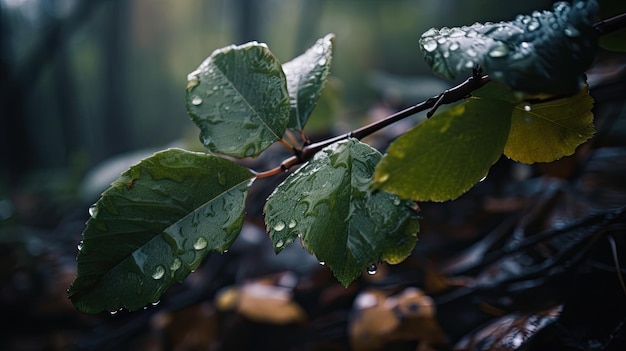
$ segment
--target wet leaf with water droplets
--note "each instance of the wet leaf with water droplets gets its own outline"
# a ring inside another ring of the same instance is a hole
[[[582,86],[585,80],[584,73],[594,58],[597,45],[597,35],[592,26],[597,16],[598,6],[595,0],[576,0],[573,5],[563,2],[554,3],[553,11],[535,11],[532,15],[520,16],[509,22],[489,23],[453,28],[430,29],[422,35],[419,42],[426,61],[438,75],[452,79],[460,75],[470,75],[478,65],[493,79],[504,83],[514,90],[530,93],[575,94]]]
[[[187,110],[195,124],[201,129],[200,139],[210,151],[237,157],[256,157],[264,150],[282,137],[289,121],[289,96],[286,84],[286,79],[280,64],[276,58],[265,45],[253,42],[238,46],[229,46],[215,51],[193,72],[189,74],[186,92]]]
[[[198,266],[209,250],[221,252],[228,248],[238,235],[243,223],[246,194],[254,177],[250,171],[231,161],[216,156],[177,149],[170,149],[155,154],[127,170],[102,195],[97,203],[98,215],[88,219],[77,261],[78,265],[77,276],[68,292],[68,296],[79,310],[89,313],[97,313],[104,310],[115,311],[121,308],[137,310],[160,298],[161,294],[174,283],[181,281]],[[220,180],[219,173],[229,174],[224,181]]]
[[[373,169],[382,156],[378,151],[353,138],[335,143],[321,150],[308,162],[288,177],[269,197],[264,208],[266,226],[277,253],[300,236],[305,248],[331,269],[340,282],[346,286],[361,274],[372,262],[383,261],[391,263],[399,263],[411,253],[417,239],[418,223],[411,201],[400,200],[397,196],[380,191],[371,192],[370,187]]]
[[[290,119],[288,127],[298,130],[302,130],[308,119],[320,96],[330,69],[332,57],[332,49],[334,38],[334,34],[329,34],[322,38],[318,39],[316,43],[304,53],[288,62],[282,66],[286,76],[291,108]]]

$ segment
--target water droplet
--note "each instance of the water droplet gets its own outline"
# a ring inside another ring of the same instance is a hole
[[[454,51],[458,49],[459,48],[459,44],[456,42],[454,42],[450,44],[449,49],[450,51]]]
[[[569,37],[576,37],[580,36],[580,31],[572,26],[570,25],[568,25],[564,30],[564,34]]]
[[[201,104],[202,104],[203,101],[201,97],[197,96],[193,96],[191,102],[193,105],[197,106]]]
[[[532,110],[530,109],[532,109],[530,105],[526,105],[523,107],[524,111],[528,112]]]
[[[280,240],[276,243],[275,247],[277,248],[281,248],[284,244],[285,243],[281,240]]]
[[[201,250],[207,247],[208,243],[208,242],[205,238],[201,237],[198,237],[193,244],[193,248],[196,250]]]
[[[474,66],[474,62],[470,60],[469,60],[465,63],[464,67],[467,68],[473,68]]]
[[[157,306],[160,302],[160,300],[158,300],[156,301],[151,303],[152,306]]]
[[[427,37],[434,36],[439,34],[438,30],[434,28],[430,28],[430,29],[423,33],[422,36],[423,37]]]
[[[83,248],[83,241],[81,240],[79,244],[77,246],[78,251],[81,251]]]
[[[288,224],[288,228],[292,229],[293,228],[297,225],[297,221],[293,219],[291,219]]]
[[[325,266],[326,263],[324,261],[320,261],[319,263],[321,266]]]
[[[424,41],[422,45],[423,49],[428,52],[432,52],[437,49],[437,45],[438,46],[436,41],[432,39],[427,39],[429,40]]]
[[[117,314],[119,312],[116,310],[114,311],[110,311],[110,315],[112,316]]]
[[[381,175],[378,178],[378,182],[381,183],[382,183],[388,180],[390,176],[388,173],[385,173]]]
[[[400,199],[396,197],[396,198],[393,199],[393,203],[396,207],[397,206],[401,204],[401,200]]]
[[[224,254],[228,253],[228,251],[230,250],[226,249],[221,252]]]
[[[276,223],[273,228],[276,231],[282,231],[285,227],[286,226],[284,222],[280,221]]]
[[[216,91],[220,88],[216,85],[214,86],[213,86],[212,90],[215,91]]]
[[[527,30],[532,32],[533,31],[537,30],[540,26],[540,23],[538,21],[534,20],[533,20],[529,22],[527,26]]]
[[[93,205],[89,207],[88,212],[91,217],[96,217],[98,212],[98,208],[97,208],[96,204],[93,204]]]
[[[486,175],[480,179],[479,182],[484,182],[482,181],[486,180],[487,176]]]
[[[477,56],[477,52],[471,48],[466,50],[466,54],[471,57],[475,57]]]
[[[165,272],[165,268],[163,266],[159,265],[157,266],[156,266],[152,274],[152,278],[156,280],[160,279],[164,276]]]
[[[181,259],[177,257],[176,256],[173,260],[171,265],[170,268],[172,271],[176,271],[177,270],[181,267],[182,263]]]
[[[509,49],[504,45],[498,45],[490,50],[488,54],[490,57],[494,58],[498,58],[507,56],[509,52]]]
[[[318,61],[318,65],[323,66],[327,63],[327,61],[325,57],[323,57]]]
[[[447,40],[447,38],[442,36],[443,37],[440,37],[436,40],[438,44],[444,44]]]
[[[449,33],[448,36],[452,38],[457,37],[465,36],[466,34],[467,33],[463,30],[459,28],[452,28]]]
[[[367,269],[367,273],[370,275],[375,275],[377,272],[377,265],[375,264],[371,264]]]

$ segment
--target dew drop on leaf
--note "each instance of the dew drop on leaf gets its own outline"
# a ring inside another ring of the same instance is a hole
[[[327,61],[326,58],[323,57],[318,61],[318,65],[323,66],[325,65]]]
[[[203,101],[201,97],[197,96],[193,96],[191,102],[193,105],[197,106],[201,104],[202,104]]]
[[[288,228],[292,229],[293,228],[297,225],[297,221],[293,219],[291,219],[288,224]]]
[[[280,240],[276,243],[275,247],[276,245],[276,248],[281,248],[284,244],[285,243],[281,240]]]
[[[157,265],[159,266],[156,266],[152,274],[152,278],[156,280],[160,279],[164,276],[165,272],[165,268],[161,265]]]
[[[205,238],[201,237],[198,237],[193,244],[193,248],[196,250],[201,250],[207,247],[208,243],[208,242]]]
[[[425,51],[429,52],[433,52],[437,47],[438,46],[436,41],[431,39],[425,41],[422,45]]]
[[[83,241],[80,241],[80,242],[77,246],[78,251],[81,251],[83,247]]]
[[[96,217],[98,212],[98,210],[96,204],[94,204],[90,206],[88,210],[90,216],[92,217]]]
[[[580,31],[572,26],[570,25],[568,25],[564,30],[564,34],[567,36],[572,38],[580,36]]]
[[[498,58],[507,56],[509,52],[509,49],[504,45],[500,45],[493,48],[489,51],[488,55],[493,58]]]
[[[280,221],[276,223],[273,228],[276,231],[282,231],[285,227],[286,226],[284,222]],[[277,246],[278,248],[278,245]]]
[[[326,263],[324,261],[320,261],[319,263],[321,266],[325,266]]]
[[[177,270],[181,267],[182,263],[181,259],[177,257],[176,256],[173,260],[171,265],[170,268],[172,271],[176,271]]]
[[[536,30],[539,29],[540,25],[541,24],[538,21],[534,20],[531,21],[530,21],[527,27],[527,30],[531,32]]]
[[[530,109],[532,109],[530,105],[526,105],[523,107],[524,111],[528,112],[532,110]]]
[[[377,265],[375,264],[371,264],[367,269],[367,273],[370,275],[375,275],[377,272]]]

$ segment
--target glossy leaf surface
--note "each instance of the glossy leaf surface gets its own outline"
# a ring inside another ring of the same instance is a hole
[[[250,171],[228,160],[203,153],[195,153],[178,149],[170,149],[155,154],[127,170],[103,193],[100,199],[90,211],[92,216],[87,223],[77,260],[78,266],[77,276],[68,292],[68,296],[79,310],[90,313],[97,313],[101,311],[116,311],[122,308],[136,310],[158,300],[164,291],[173,284],[182,280],[199,265],[210,250],[221,252],[228,248],[239,234],[243,223],[246,193],[254,177]]]
[[[290,119],[288,127],[298,130],[302,130],[308,119],[319,98],[329,73],[332,57],[332,50],[334,38],[334,34],[330,34],[322,38],[318,39],[316,43],[303,54],[284,64],[283,69],[286,76],[291,108]]]
[[[577,147],[592,137],[595,132],[592,109],[594,100],[589,95],[586,85],[579,93],[571,97],[533,104],[526,104],[522,103],[516,106],[512,115],[511,130],[504,151],[505,155],[513,160],[529,164],[537,162],[550,162],[574,153]]]
[[[536,11],[529,15],[521,15],[509,22],[490,23],[451,28],[431,29],[424,33],[420,39],[420,49],[424,53],[426,62],[431,66],[434,72],[448,78],[471,74],[473,68],[480,66],[495,80],[503,82],[514,90],[528,93],[575,94],[581,87],[584,82],[584,73],[593,60],[597,46],[596,33],[592,26],[597,16],[598,6],[595,0],[577,0],[571,5],[565,2],[554,3],[553,11]]]
[[[188,75],[186,94],[187,109],[192,119],[201,130],[200,140],[210,151],[237,157],[256,157],[264,150],[282,137],[289,121],[289,112],[290,106],[285,77],[280,64],[276,58],[265,45],[253,42],[239,46],[230,46],[217,50],[194,71]]]
[[[280,252],[284,247],[299,237],[305,248],[326,264],[341,283],[347,286],[371,264],[381,260],[391,263],[402,262],[411,252],[417,239],[418,224],[415,212],[412,208],[412,202],[403,200],[394,195],[379,191],[373,192],[369,189],[374,168],[381,156],[375,149],[353,138],[330,145],[316,154],[314,158],[288,177],[268,198],[265,208],[265,219],[267,228],[276,252]]]
[[[395,140],[390,146],[376,169],[373,186],[400,196],[418,201],[445,201],[457,198],[486,176],[490,167],[496,162],[501,155],[509,132],[511,115],[514,104],[500,99],[477,97],[472,97],[462,104],[455,106],[424,121]]]

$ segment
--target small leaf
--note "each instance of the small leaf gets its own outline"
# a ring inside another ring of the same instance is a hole
[[[283,136],[289,119],[289,97],[286,85],[286,80],[280,64],[276,58],[265,45],[253,42],[239,46],[229,46],[214,52],[193,72],[188,75],[186,94],[187,109],[192,119],[201,130],[200,140],[210,151],[237,157],[256,157],[264,150]]]
[[[411,252],[417,239],[418,221],[410,201],[402,200],[394,195],[383,192],[369,190],[373,170],[381,155],[375,149],[354,139],[349,139],[330,145],[316,154],[314,158],[288,177],[269,197],[265,206],[265,219],[267,228],[276,252],[280,252],[288,244],[300,237],[305,248],[328,266],[343,285],[347,286],[371,264],[381,260],[391,263],[402,262]]]
[[[115,311],[122,308],[136,310],[156,301],[169,286],[182,280],[197,267],[210,250],[221,252],[228,248],[239,234],[243,223],[245,198],[253,176],[250,171],[228,160],[203,153],[195,153],[178,149],[170,149],[155,154],[132,167],[115,180],[91,210],[92,217],[88,220],[77,259],[78,265],[77,277],[68,291],[68,296],[79,310],[89,313],[97,313],[104,310]]]
[[[570,95],[576,93],[584,83],[584,73],[594,59],[597,46],[597,35],[592,25],[597,17],[598,7],[596,0],[577,0],[571,5],[562,1],[554,4],[552,12],[544,11],[535,11],[532,15],[520,16],[509,22],[490,23],[451,28],[430,29],[420,37],[420,49],[424,53],[426,62],[431,66],[434,72],[448,78],[471,74],[472,69],[480,65],[491,78],[505,83],[514,90],[533,94],[542,93]]]
[[[318,39],[316,43],[303,54],[284,64],[283,69],[286,75],[291,107],[290,120],[288,127],[298,130],[302,130],[308,119],[319,98],[329,72],[332,58],[332,49],[334,38],[334,34],[328,34],[324,38]]]
[[[489,169],[502,154],[509,130],[511,112],[514,105],[506,100],[472,97],[462,104],[453,107],[424,121],[401,136],[391,144],[383,158],[376,168],[373,186],[400,196],[418,201],[445,201],[454,199],[461,195],[487,175]]]
[[[595,131],[592,112],[593,100],[589,95],[587,85],[574,96],[535,104],[518,104],[515,108],[512,115],[511,130],[504,151],[506,156],[516,161],[531,164],[537,162],[550,162],[569,155],[573,154],[578,146],[592,137]]]

